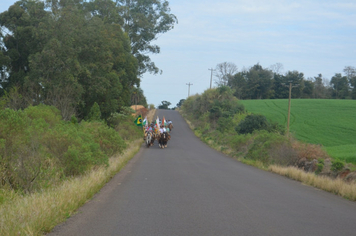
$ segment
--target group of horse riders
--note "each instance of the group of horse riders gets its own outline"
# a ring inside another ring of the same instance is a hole
[[[144,137],[146,144],[147,148],[154,145],[154,140],[158,140],[159,146],[162,149],[167,147],[168,139],[169,141],[171,137],[170,133],[173,128],[173,124],[171,120],[167,120],[163,117],[162,121],[158,116],[156,120],[156,121],[151,123],[150,125],[146,125],[144,129]]]

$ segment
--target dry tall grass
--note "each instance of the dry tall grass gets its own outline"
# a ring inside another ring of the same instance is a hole
[[[154,118],[155,120],[154,116],[156,112],[156,109],[151,109],[153,110],[149,110],[147,115],[147,119],[149,122],[153,122]]]
[[[339,195],[348,199],[354,201],[356,200],[356,183],[348,183],[339,178],[333,179],[327,177],[315,175],[314,173],[307,173],[295,167],[283,167],[274,165],[270,165],[268,169],[272,172],[276,173],[301,182],[308,185]]]
[[[62,222],[71,215],[82,205],[96,193],[109,180],[124,166],[127,161],[133,157],[140,147],[142,140],[140,139],[131,144],[124,154],[110,158],[109,162],[110,166],[107,168],[102,167],[91,171],[82,177],[74,178],[64,182],[59,186],[50,189],[43,192],[17,198],[0,206],[0,235],[40,235],[50,231],[53,227]]]

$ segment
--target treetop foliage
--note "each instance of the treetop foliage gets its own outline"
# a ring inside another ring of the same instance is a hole
[[[169,109],[169,106],[172,104],[170,102],[166,101],[162,101],[160,105],[158,105],[158,109]]]
[[[171,30],[178,19],[170,12],[168,1],[154,0],[147,1],[139,0],[93,0],[89,1],[77,0],[46,0],[45,2],[37,0],[22,0],[17,2],[6,11],[0,14],[1,29],[0,40],[0,97],[11,91],[16,92],[18,102],[16,109],[23,109],[30,105],[35,105],[43,103],[55,106],[60,109],[64,119],[68,120],[75,114],[81,119],[87,117],[95,102],[99,105],[102,118],[107,119],[111,113],[119,111],[123,106],[128,106],[139,99],[143,105],[148,105],[140,87],[140,75],[147,71],[157,74],[159,70],[150,59],[147,53],[159,53],[159,46],[151,44],[158,35]]]
[[[337,73],[332,77],[330,81],[326,79],[320,74],[312,78],[305,78],[303,73],[296,71],[288,71],[282,75],[283,64],[277,63],[269,68],[263,68],[259,63],[247,69],[237,70],[237,66],[233,63],[229,62],[224,62],[217,65],[215,70],[216,82],[219,86],[226,85],[234,90],[234,95],[239,99],[281,99],[289,97],[289,83],[293,84],[292,95],[293,98],[325,98],[348,99],[356,99],[356,68],[351,66],[346,66],[344,70],[344,75]]]

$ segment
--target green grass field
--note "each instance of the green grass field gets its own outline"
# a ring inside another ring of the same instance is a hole
[[[351,162],[356,164],[356,100],[339,100],[317,99],[292,99],[291,104],[290,132],[299,140],[314,144],[321,144],[331,157]],[[273,100],[240,100],[248,112],[265,115],[268,120],[287,126],[288,104],[288,99],[277,99]]]

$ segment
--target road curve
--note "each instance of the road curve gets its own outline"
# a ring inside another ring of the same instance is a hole
[[[177,111],[158,110],[158,115],[172,120],[174,125],[171,141],[166,149],[159,149],[157,143],[148,149],[143,146],[140,151],[119,174],[114,177],[92,200],[79,209],[78,213],[54,229],[49,235],[81,235],[85,236],[98,235],[146,235],[182,235],[187,236],[202,235],[206,236],[211,235],[279,235],[283,236],[306,235],[320,236],[337,235],[356,235],[356,204],[334,195],[269,172],[245,165],[210,148],[199,140],[193,133]]]

